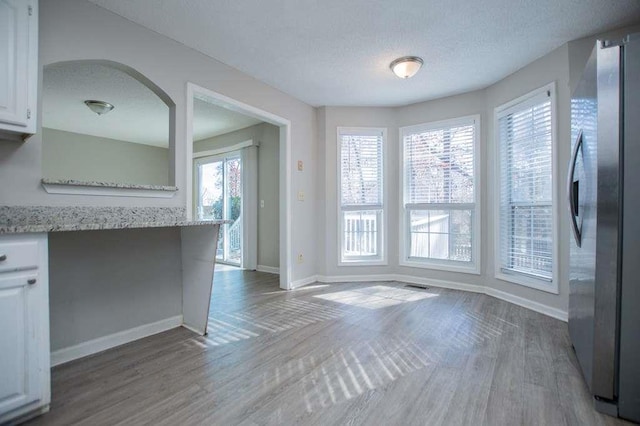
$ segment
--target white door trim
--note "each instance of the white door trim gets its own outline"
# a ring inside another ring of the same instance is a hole
[[[291,122],[287,119],[228,97],[190,82],[187,82],[186,122],[186,148],[185,163],[186,201],[187,219],[193,219],[193,111],[194,99],[197,97],[246,115],[266,122],[279,127],[280,131],[279,157],[280,163],[279,191],[280,213],[280,288],[285,289],[291,289],[292,258],[291,247],[291,229],[292,217],[291,208],[292,204],[291,187],[292,166],[291,161]]]
[[[193,157],[194,159],[222,154],[229,152],[238,151],[244,148],[254,146],[259,146],[259,142],[255,142],[251,139],[244,142],[239,143],[231,146],[210,150],[200,151],[193,153]]]

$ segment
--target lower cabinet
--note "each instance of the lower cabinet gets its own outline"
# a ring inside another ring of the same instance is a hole
[[[0,237],[0,424],[46,411],[50,400],[50,368],[48,288],[47,234],[25,234]]]

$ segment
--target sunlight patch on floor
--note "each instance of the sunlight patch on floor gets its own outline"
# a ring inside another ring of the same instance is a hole
[[[217,346],[257,337],[265,333],[275,333],[306,326],[315,323],[340,318],[348,313],[335,307],[296,299],[282,300],[261,304],[245,310],[228,313],[219,313],[209,317],[206,340],[209,345]]]
[[[341,291],[312,296],[314,297],[334,302],[371,309],[377,309],[409,302],[422,300],[438,296],[438,294],[433,293],[423,290],[413,290],[398,287],[382,285],[377,285],[358,289]]]
[[[380,339],[359,341],[351,345],[318,351],[300,358],[291,360],[273,369],[262,374],[263,389],[277,388],[286,383],[296,382],[300,389],[299,395],[304,401],[292,401],[293,404],[303,403],[305,410],[309,413],[352,399],[368,391],[383,387],[394,381],[438,362],[440,357],[429,353],[412,341],[391,337]]]

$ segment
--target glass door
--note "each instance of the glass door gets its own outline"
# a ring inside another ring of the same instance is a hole
[[[234,265],[241,266],[242,260],[242,184],[241,180],[242,172],[241,156],[237,153],[220,156],[207,157],[196,160],[197,172],[197,182],[196,187],[198,191],[197,206],[197,217],[202,220],[219,219],[231,220],[232,223],[221,226],[217,249],[217,261]]]

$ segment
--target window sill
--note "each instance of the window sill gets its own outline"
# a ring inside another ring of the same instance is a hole
[[[438,270],[450,272],[463,273],[477,275],[481,274],[479,265],[473,264],[469,266],[464,266],[452,264],[448,264],[439,262],[427,261],[421,261],[403,260],[399,262],[399,266],[425,269]]]
[[[354,266],[388,266],[388,263],[386,259],[384,260],[377,259],[375,260],[358,260],[348,261],[340,260],[337,265],[340,267],[347,266],[345,267]]]
[[[145,185],[135,184],[125,184],[101,182],[86,182],[74,180],[64,180],[42,179],[41,183],[46,192],[52,194],[80,195],[101,196],[134,197],[157,198],[172,198],[179,189],[174,186]]]
[[[510,274],[498,272],[494,275],[497,279],[518,285],[553,294],[559,294],[557,282],[555,279],[551,281],[538,280],[534,278],[517,274],[517,273]]]

